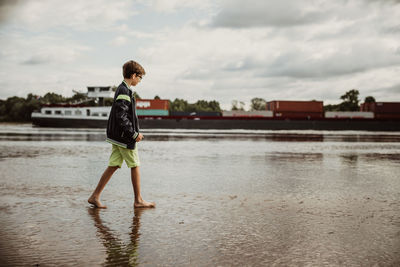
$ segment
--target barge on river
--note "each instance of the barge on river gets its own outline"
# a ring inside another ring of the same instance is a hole
[[[363,104],[361,112],[323,112],[323,106],[322,101],[271,101],[266,105],[269,110],[248,112],[244,111],[200,112],[169,112],[168,108],[169,100],[152,100],[140,99],[136,102],[140,128],[145,129],[240,129],[263,130],[355,130],[378,131],[400,131],[400,103],[388,103],[380,102],[372,104]],[[111,106],[86,106],[69,104],[56,106],[43,106],[40,111],[32,113],[31,117],[34,125],[44,127],[91,128],[106,128]],[[95,98],[101,103],[105,97],[110,98],[113,94],[111,87],[88,87],[88,97]]]

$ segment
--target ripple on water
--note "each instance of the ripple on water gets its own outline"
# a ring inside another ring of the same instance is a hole
[[[0,182],[0,242],[3,256],[0,260],[1,265],[25,265],[29,264],[95,266],[105,265],[118,266],[132,264],[146,265],[221,266],[277,265],[292,266],[313,265],[346,266],[380,265],[395,266],[400,260],[400,184],[398,180],[400,144],[377,140],[368,142],[342,142],[339,137],[330,136],[321,140],[294,142],[279,136],[273,140],[268,138],[251,140],[228,138],[209,140],[184,139],[143,143],[141,150],[142,191],[146,199],[157,202],[157,208],[138,212],[132,208],[133,200],[129,171],[125,166],[115,174],[102,195],[102,200],[109,208],[105,210],[92,210],[86,201],[94,188],[108,160],[110,147],[102,142],[83,141],[31,142],[26,141],[1,143],[0,170],[2,174]]]

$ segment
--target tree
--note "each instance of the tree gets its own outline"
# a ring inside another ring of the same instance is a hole
[[[212,100],[211,102],[210,100],[208,104],[212,112],[213,111],[221,112],[221,110],[220,105],[218,101]]]
[[[30,118],[30,114],[26,113],[30,111],[28,110],[26,105],[26,101],[24,98],[13,96],[15,97],[10,97],[4,101],[2,103],[0,110],[1,111],[0,116],[2,121],[20,121],[29,120]]]
[[[340,109],[339,104],[327,104],[329,105],[324,105],[323,108],[325,112],[328,111],[339,111]]]
[[[198,100],[196,103],[192,104],[190,108],[191,108],[193,112],[195,111],[199,112],[200,111],[207,112],[211,112],[215,111],[220,112],[221,110],[218,102],[216,101],[210,101],[202,100]]]
[[[45,104],[56,104],[65,102],[66,100],[63,96],[55,93],[49,92],[50,93],[46,93],[41,99],[41,102]]]
[[[170,111],[187,111],[188,106],[188,102],[185,100],[176,98],[174,101],[170,102],[169,108],[170,106]]]
[[[359,95],[359,91],[355,89],[352,89],[340,97],[343,101],[341,104],[339,104],[340,111],[358,111],[359,109],[359,101],[358,97]]]
[[[251,100],[251,109],[252,111],[259,110],[266,110],[266,100],[265,100],[261,98],[254,98],[252,99]]]
[[[358,111],[360,110],[359,105],[360,100],[358,99],[359,93],[359,91],[355,89],[351,89],[339,98],[343,100],[343,102],[339,104],[333,104],[325,105],[324,107],[324,111]],[[375,101],[374,97],[370,96],[367,96],[369,97],[366,97],[364,102],[368,103],[372,102],[376,102]]]
[[[34,111],[39,111],[40,109],[40,105],[39,96],[31,94],[28,94],[27,98],[25,101],[24,105],[25,107],[23,113],[23,120],[26,121],[30,121],[31,117],[31,113]]]
[[[367,103],[375,103],[376,102],[374,97],[370,96],[369,96],[365,97],[365,98],[364,102]]]
[[[230,109],[234,111],[235,110],[237,110],[244,111],[244,107],[245,103],[241,101],[240,102],[236,100],[234,100],[230,103],[232,103],[232,108]]]
[[[157,95],[153,98],[156,100],[160,100],[161,98]]]
[[[71,103],[77,102],[81,102],[88,99],[87,94],[85,93],[83,93],[75,91],[75,94],[71,97],[66,99],[66,102]]]
[[[5,102],[7,101],[1,100],[0,101],[0,121],[5,121],[6,119],[6,109]]]
[[[213,101],[199,100],[194,103],[188,103],[188,101],[181,99],[176,98],[174,101],[170,102],[169,108],[171,112],[177,111],[184,112],[220,112],[221,110],[219,102],[212,100]]]

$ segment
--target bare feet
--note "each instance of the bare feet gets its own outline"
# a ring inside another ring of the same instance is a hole
[[[101,203],[98,199],[93,196],[92,196],[88,199],[88,203],[92,204],[93,205],[98,208],[105,208],[103,209],[107,208],[106,206],[101,204]]]
[[[155,208],[155,203],[153,202],[148,202],[143,200],[141,201],[135,202],[134,204],[134,208]]]

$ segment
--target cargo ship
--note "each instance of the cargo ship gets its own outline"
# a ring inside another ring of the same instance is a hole
[[[240,111],[242,110],[215,112],[169,112],[169,100],[157,99],[137,99],[136,104],[141,129],[240,129],[263,130],[355,130],[378,131],[400,131],[400,103],[394,102],[383,102],[365,103],[361,105],[360,111],[354,112],[323,112],[323,101],[286,101],[275,100],[267,103],[266,110],[258,111]],[[32,121],[34,125],[44,127],[91,128],[106,128],[111,106],[86,106],[79,104],[58,105],[43,106],[40,111],[32,113]],[[97,102],[103,103],[105,98],[113,98],[113,92],[110,87],[88,87],[88,97],[95,98]]]

